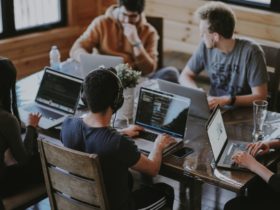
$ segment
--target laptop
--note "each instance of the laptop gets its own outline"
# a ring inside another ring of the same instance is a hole
[[[187,118],[188,118],[188,113],[191,101],[190,99],[177,95],[165,92],[145,88],[141,87],[139,94],[139,97],[135,119],[135,124],[144,127],[145,131],[141,132],[136,138],[134,138],[136,144],[141,151],[145,153],[149,153],[152,151],[154,142],[157,136],[162,133],[166,133],[174,137],[176,141],[176,143],[165,149],[163,155],[169,154],[178,144],[182,143],[185,135]]]
[[[159,90],[179,95],[185,97],[190,98],[191,100],[191,104],[189,114],[191,116],[199,118],[206,120],[208,120],[209,117],[211,112],[208,105],[207,96],[206,92],[191,88],[167,81],[158,79]]]
[[[48,129],[62,123],[66,116],[70,115],[74,115],[77,108],[80,97],[80,93],[83,81],[81,79],[53,70],[48,67],[46,67],[34,102],[26,104],[19,107],[19,110],[22,121],[26,123],[30,112],[41,112],[42,116],[39,122],[39,127],[44,129]]]
[[[120,64],[124,63],[124,59],[122,57],[118,56],[114,56],[95,54],[81,54],[80,57],[82,78],[85,78],[88,74],[91,71],[101,66],[104,66],[105,68],[114,67],[119,64]]]
[[[248,170],[235,164],[234,163],[231,158],[238,150],[245,151],[246,151],[246,147],[248,143],[248,142],[234,140],[230,140],[228,139],[223,120],[221,111],[219,107],[218,105],[214,110],[209,119],[206,125],[206,127],[210,143],[210,144],[214,157],[215,166],[223,168],[229,169]]]

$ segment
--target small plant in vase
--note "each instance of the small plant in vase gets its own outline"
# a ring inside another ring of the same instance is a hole
[[[140,77],[142,72],[134,70],[128,65],[130,64],[118,64],[115,68],[117,72],[117,75],[120,79],[122,83],[122,85],[124,89],[129,88],[133,88],[138,84],[138,80]]]
[[[137,84],[138,84],[138,80],[141,76],[141,72],[134,70],[127,64],[120,64],[115,67],[115,68],[117,72],[117,75],[120,79],[121,80],[124,91],[123,90],[124,99],[124,103],[123,105],[117,113],[117,118],[121,119],[122,120],[128,120],[132,119],[133,115],[134,97],[134,89]]]

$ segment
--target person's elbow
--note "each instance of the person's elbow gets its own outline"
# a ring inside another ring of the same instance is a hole
[[[265,83],[263,84],[253,88],[253,95],[255,95],[255,100],[266,100],[268,96],[268,90],[267,83]]]

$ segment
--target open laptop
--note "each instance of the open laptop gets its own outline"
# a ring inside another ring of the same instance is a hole
[[[159,88],[162,92],[163,91],[186,97],[191,99],[191,104],[189,114],[191,116],[200,118],[205,120],[209,120],[208,119],[210,115],[210,110],[208,104],[206,92],[191,88],[187,87],[174,83],[159,79],[158,82]]]
[[[66,116],[74,114],[77,108],[80,97],[80,93],[83,81],[81,79],[53,70],[48,67],[46,67],[34,102],[18,107],[22,121],[26,123],[30,112],[40,112],[42,115],[41,119],[38,126],[44,129],[48,129],[62,123]]]
[[[149,89],[141,87],[139,97],[135,119],[135,124],[144,127],[145,131],[140,133],[138,137],[134,138],[136,144],[140,150],[146,153],[150,153],[152,151],[154,142],[158,134],[162,133],[166,133],[172,136],[176,139],[177,143],[172,145],[164,150],[164,156],[174,149],[178,144],[183,142],[184,137],[186,129],[186,125],[188,114],[189,109],[191,101],[187,98],[173,94],[168,93]]]
[[[220,106],[217,106],[211,115],[206,125],[206,127],[211,147],[213,152],[214,158],[215,166],[228,169],[236,169],[245,170],[247,169],[237,166],[239,165],[234,164],[231,158],[238,150],[245,151],[246,151],[246,147],[248,143],[248,142],[234,140],[230,140],[228,139],[223,120],[221,111],[219,107]]]
[[[124,63],[124,59],[122,57],[118,56],[114,56],[95,54],[82,54],[80,55],[81,69],[82,77],[85,78],[91,70],[98,68],[100,66],[104,66],[105,68],[114,67],[119,64],[120,64]]]

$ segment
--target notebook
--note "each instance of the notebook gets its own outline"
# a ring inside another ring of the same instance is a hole
[[[221,111],[219,107],[220,106],[217,106],[211,115],[207,123],[206,127],[210,143],[210,144],[214,157],[215,166],[223,168],[229,169],[248,170],[237,165],[236,164],[235,165],[231,159],[233,154],[237,152],[238,150],[245,151],[246,151],[246,147],[248,143],[248,142],[234,140],[230,140],[228,139],[223,120]]]
[[[166,133],[174,137],[176,141],[176,144],[174,144],[164,150],[164,155],[165,155],[172,151],[178,144],[182,143],[185,135],[187,118],[188,118],[188,113],[191,101],[187,98],[181,96],[160,91],[153,90],[141,87],[139,94],[139,97],[135,119],[135,124],[144,127],[145,131],[140,133],[138,137],[134,138],[135,142],[139,149],[145,153],[149,153],[152,151],[154,142],[158,134],[162,133]]]
[[[96,54],[81,54],[80,57],[82,76],[84,79],[88,74],[89,72],[101,66],[104,66],[105,68],[114,67],[119,64],[120,64],[124,63],[124,59],[121,57],[117,56],[113,56]]]
[[[80,97],[80,93],[83,81],[81,79],[53,70],[46,66],[35,100],[33,102],[19,107],[19,110],[22,121],[26,123],[30,112],[39,112],[43,115],[39,123],[39,127],[44,129],[48,129],[62,123],[66,116],[74,114],[77,108]]]
[[[206,92],[191,88],[187,87],[174,83],[163,80],[158,80],[159,89],[163,91],[164,91],[176,94],[181,96],[186,97],[191,99],[191,104],[189,114],[191,116],[203,119],[208,120],[208,119],[210,115],[210,110],[208,104]]]

